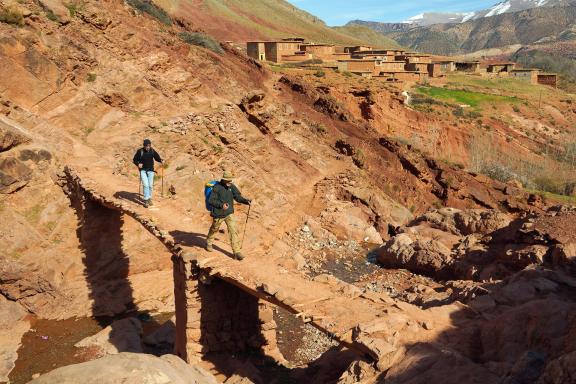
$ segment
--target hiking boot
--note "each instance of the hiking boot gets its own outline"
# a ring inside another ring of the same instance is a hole
[[[205,250],[208,252],[213,252],[213,246],[209,244],[208,246],[207,244]]]
[[[148,202],[148,206],[153,206],[153,202],[152,199],[149,199]]]
[[[244,258],[244,256],[240,253],[235,253],[234,256],[235,259],[238,260],[243,260]]]
[[[144,200],[143,206],[146,208],[150,207],[149,206],[149,202],[148,200]]]

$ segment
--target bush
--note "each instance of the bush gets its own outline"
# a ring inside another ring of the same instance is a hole
[[[78,11],[82,11],[85,7],[85,4],[83,0],[78,1],[78,0],[74,1],[72,1],[64,4],[69,11],[70,16],[73,17],[77,14]]]
[[[89,73],[87,77],[87,81],[90,82],[94,82],[96,80],[97,76],[97,75],[93,73]]]
[[[459,108],[454,109],[452,113],[453,113],[454,116],[459,117],[464,117],[464,109],[461,107],[457,107]]]
[[[21,12],[18,10],[14,8],[0,8],[0,22],[4,22],[10,24],[19,26],[23,26],[24,24],[24,18]]]
[[[146,13],[155,18],[161,22],[166,25],[171,25],[172,21],[170,17],[163,9],[159,7],[149,0],[127,0],[127,3],[131,6],[140,11]]]
[[[326,75],[325,71],[319,70],[314,73],[314,76],[321,78],[321,77],[325,77]]]
[[[210,36],[202,33],[194,32],[195,33],[187,32],[181,32],[180,37],[183,41],[191,45],[201,46],[219,54],[223,54],[224,52],[219,42]]]
[[[59,22],[59,20],[57,16],[52,12],[54,11],[49,10],[47,11],[46,12],[46,17],[50,20],[54,22]]]

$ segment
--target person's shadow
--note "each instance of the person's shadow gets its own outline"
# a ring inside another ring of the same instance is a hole
[[[187,232],[177,230],[169,232],[174,239],[176,244],[193,247],[205,248],[206,244],[206,235],[198,233],[191,232]],[[214,250],[222,253],[231,258],[234,258],[233,253],[222,248],[216,245],[213,245]]]
[[[133,202],[137,204],[144,205],[144,201],[140,194],[138,193],[131,192],[125,191],[119,191],[114,194],[114,197],[119,199],[128,201]]]

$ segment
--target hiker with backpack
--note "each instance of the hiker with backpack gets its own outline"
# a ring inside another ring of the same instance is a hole
[[[154,177],[155,173],[154,168],[154,162],[156,161],[163,164],[163,161],[158,153],[152,148],[152,144],[149,139],[145,139],[143,143],[143,147],[136,152],[133,159],[133,163],[138,167],[143,190],[144,206],[147,208],[153,205],[152,199],[153,191]]]
[[[222,223],[226,223],[230,238],[232,248],[235,259],[240,260],[245,259],[241,252],[241,247],[236,229],[236,224],[233,216],[234,210],[234,200],[240,204],[251,205],[251,200],[243,197],[241,193],[238,189],[232,182],[234,177],[231,172],[225,171],[220,181],[213,181],[206,184],[205,189],[206,207],[211,213],[213,220],[212,224],[207,235],[206,250],[212,253],[213,249],[212,245],[214,238]]]

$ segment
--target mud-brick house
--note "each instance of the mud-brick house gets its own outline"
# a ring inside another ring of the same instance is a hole
[[[329,60],[327,61],[334,60],[334,54],[336,53],[335,46],[330,44],[301,44],[299,50],[312,55],[314,59]]]
[[[428,63],[424,63],[414,62],[413,63],[409,63],[405,64],[405,69],[406,71],[419,72],[428,72]]]
[[[453,63],[455,64],[456,71],[463,72],[472,73],[476,73],[480,72],[480,62],[478,61],[463,61],[461,62],[457,62]]]
[[[380,74],[372,78],[376,79],[384,80],[388,82],[396,81],[409,82],[417,82],[424,81],[429,78],[427,73],[409,71],[402,71],[398,72],[380,72]]]
[[[430,78],[440,77],[444,76],[445,72],[442,69],[441,65],[438,63],[431,63],[427,64],[427,72]]]
[[[380,65],[381,61],[379,60],[374,60],[352,59],[346,59],[342,60],[338,60],[338,69],[340,72],[363,73],[368,71],[372,73],[376,73],[376,68]]]
[[[447,73],[453,72],[456,70],[455,61],[451,60],[443,60],[439,61],[435,61],[431,62],[434,64],[438,64],[440,67],[440,71]]]
[[[380,61],[378,68],[380,71],[393,72],[402,72],[406,70],[405,65],[406,67],[406,63],[402,61]]]
[[[247,52],[248,56],[256,60],[263,61],[270,61],[278,63],[282,62],[282,57],[294,55],[296,52],[300,52],[301,41],[279,40],[281,41],[253,41],[247,43]]]
[[[509,77],[522,81],[527,82],[533,84],[538,84],[538,79],[539,69],[528,68],[526,69],[516,69],[512,70],[509,74]]]
[[[516,63],[512,62],[506,62],[504,63],[496,63],[488,64],[487,68],[487,72],[490,73],[496,73],[511,72],[515,67]]]
[[[557,88],[558,80],[558,76],[557,74],[549,73],[538,73],[537,78],[537,83],[543,85],[551,86],[552,87]]]
[[[265,42],[261,41],[255,41],[253,42],[248,42],[247,45],[247,55],[252,58],[259,61],[265,61],[267,60],[265,50]]]
[[[344,53],[353,53],[372,50],[372,47],[366,46],[345,46],[347,47],[342,47]],[[339,48],[337,48],[337,51],[339,51]]]
[[[407,52],[405,53],[399,54],[395,54],[395,60],[398,61],[404,61],[407,63],[431,63],[432,61],[431,57],[430,55],[420,54]]]

